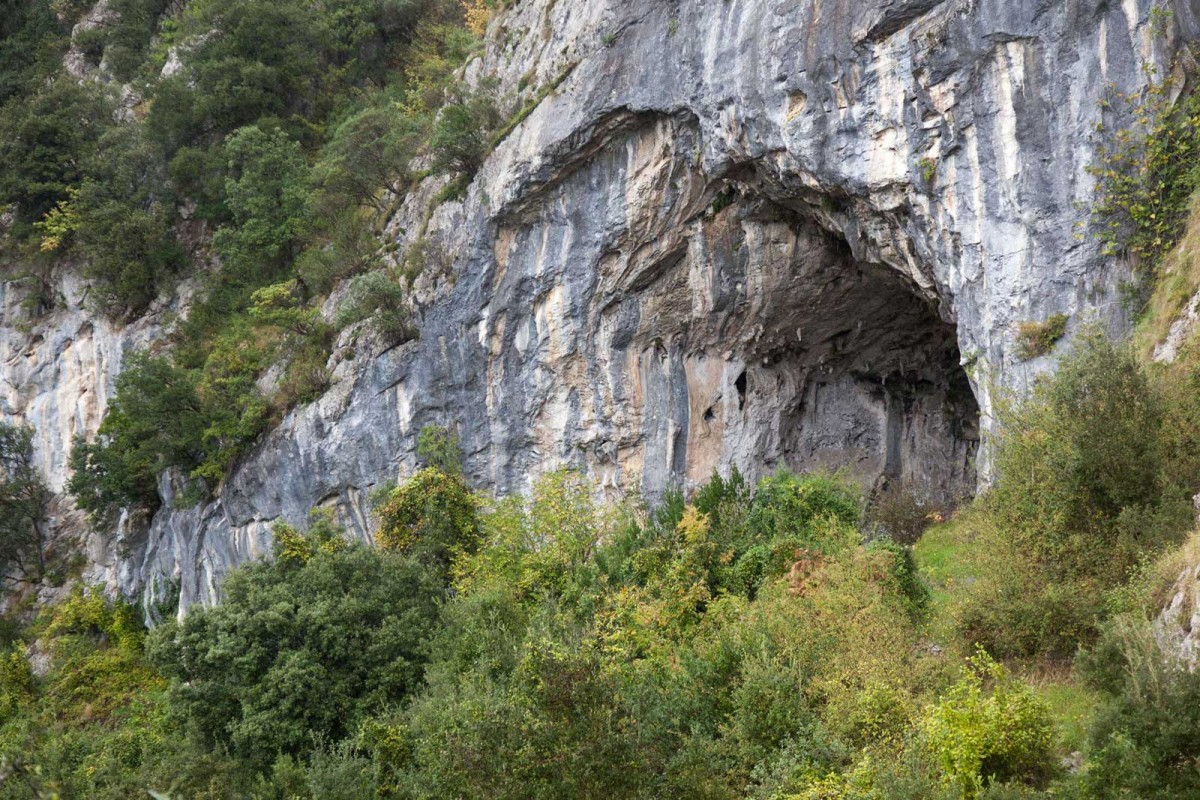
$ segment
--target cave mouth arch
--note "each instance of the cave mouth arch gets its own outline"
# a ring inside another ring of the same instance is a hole
[[[784,465],[797,469],[845,469],[873,490],[906,487],[922,496],[946,503],[974,494],[979,443],[979,408],[959,349],[956,325],[939,314],[937,302],[898,269],[857,258],[843,236],[832,232],[814,217],[759,198],[741,206],[742,229],[761,227],[775,231],[762,239],[763,250],[746,258],[752,272],[786,256],[786,275],[765,316],[764,329],[744,355],[747,364],[742,412],[756,428],[777,433],[759,437],[768,465]],[[776,400],[758,413],[754,405],[774,392]],[[792,239],[791,247],[780,248],[781,226]]]
[[[541,171],[538,183],[497,215],[489,309],[498,309],[490,332],[493,412],[510,421],[492,451],[490,481],[503,491],[528,488],[533,475],[565,465],[595,477],[603,493],[616,497],[631,489],[653,502],[671,488],[694,488],[735,466],[752,481],[784,465],[797,471],[843,467],[869,488],[907,484],[934,498],[953,499],[974,493],[980,412],[963,363],[950,306],[925,276],[913,279],[911,224],[902,197],[890,211],[881,211],[850,188],[826,186],[782,154],[713,160],[695,115],[621,111],[566,144],[556,168]]]
[[[684,257],[676,249],[657,264],[636,265],[631,274],[654,274],[653,284],[638,283],[635,299],[645,335],[656,344],[644,351],[639,381],[647,391],[643,493],[654,498],[672,484],[700,485],[714,472],[734,466],[753,480],[782,466],[798,471],[845,470],[871,491],[904,486],[936,502],[952,502],[974,494],[976,483],[975,459],[979,444],[979,408],[959,350],[956,326],[939,313],[937,300],[894,267],[857,257],[845,239],[811,213],[785,206],[743,187],[738,199],[706,213],[694,229]],[[693,298],[686,311],[679,298]]]

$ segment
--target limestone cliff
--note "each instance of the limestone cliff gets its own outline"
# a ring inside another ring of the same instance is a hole
[[[473,481],[498,492],[521,490],[540,472],[565,465],[582,469],[610,493],[635,488],[650,496],[734,465],[753,477],[777,466],[848,465],[865,478],[914,481],[946,496],[973,490],[981,437],[998,391],[1022,391],[1050,359],[1021,362],[1013,352],[1018,323],[1067,313],[1073,328],[1092,315],[1121,328],[1117,288],[1124,271],[1086,233],[1096,145],[1106,91],[1135,91],[1146,79],[1143,66],[1169,64],[1178,39],[1200,35],[1200,1],[1175,1],[1169,31],[1155,30],[1146,0],[526,0],[492,22],[487,52],[466,68],[471,80],[494,79],[504,93],[543,98],[492,154],[461,200],[444,203],[426,220],[434,179],[410,196],[389,226],[389,236],[438,254],[417,299],[422,337],[398,349],[338,348],[333,388],[318,401],[294,411],[235,469],[213,502],[176,509],[172,476],[162,476],[163,508],[147,524],[125,519],[113,545],[92,544],[90,577],[150,603],[178,586],[182,605],[213,600],[223,572],[268,550],[273,520],[302,521],[313,505],[330,505],[359,536],[368,533],[367,494],[413,469],[416,432],[428,422],[457,427]],[[173,299],[137,325],[115,329],[80,312],[84,289],[66,278],[62,307],[27,330],[7,293],[0,342],[0,413],[36,425],[40,460],[56,489],[63,485],[71,437],[96,427],[123,352],[154,337]]]

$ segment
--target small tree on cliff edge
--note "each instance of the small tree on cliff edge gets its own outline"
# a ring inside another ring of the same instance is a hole
[[[7,583],[31,583],[42,579],[46,569],[45,547],[49,529],[46,511],[51,495],[32,463],[32,429],[0,423],[0,571]]]

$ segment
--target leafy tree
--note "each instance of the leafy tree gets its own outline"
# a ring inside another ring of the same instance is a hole
[[[482,165],[491,148],[491,135],[500,125],[500,115],[490,92],[484,89],[444,106],[438,116],[430,140],[435,169],[473,176]]]
[[[314,171],[314,180],[322,195],[322,203],[335,207],[346,204],[370,206],[380,213],[386,211],[388,200],[384,194],[400,195],[413,177],[408,166],[429,134],[423,117],[403,111],[394,103],[385,100],[354,113],[337,126],[330,140],[323,149]]]
[[[0,110],[0,202],[16,204],[20,221],[31,223],[39,220],[60,202],[68,199],[68,189],[79,184],[83,176],[83,169],[100,135],[107,112],[107,104],[90,86],[82,86],[67,78],[59,78],[30,95],[11,98]]]
[[[1114,344],[1098,330],[1084,330],[1055,375],[1040,382],[1020,406],[1003,410],[995,454],[998,480],[969,520],[982,545],[976,557],[979,579],[958,610],[959,625],[968,640],[981,643],[999,657],[1049,652],[1067,656],[1096,635],[1098,622],[1106,615],[1104,588],[1121,584],[1141,558],[1175,538],[1191,524],[1189,496],[1196,489],[1175,485],[1164,434],[1164,396],[1150,383],[1129,347]]]
[[[163,625],[152,634],[150,646],[151,659],[172,679],[171,706],[192,730],[214,745],[229,747],[245,760],[265,767],[279,754],[307,755],[319,740],[337,741],[354,731],[368,715],[405,699],[421,682],[430,637],[437,623],[440,588],[432,573],[398,554],[376,551],[359,545],[332,549],[316,543],[308,560],[245,566],[225,578],[225,600],[214,608],[193,610],[181,623]]]
[[[0,566],[5,580],[12,582],[37,582],[46,572],[46,547],[50,529],[47,510],[51,494],[34,467],[32,457],[33,429],[0,423]]]
[[[381,547],[409,554],[444,571],[448,571],[455,560],[476,551],[479,544],[478,502],[458,472],[446,473],[434,466],[418,471],[408,482],[396,489],[376,510],[381,523],[376,538]]]
[[[43,78],[61,68],[63,54],[69,45],[70,26],[75,22],[69,16],[56,14],[53,0],[0,0],[0,104],[4,104],[14,97],[26,93]]]
[[[140,126],[124,125],[110,130],[101,138],[85,179],[71,203],[77,218],[76,235],[79,252],[88,258],[87,276],[93,280],[101,308],[115,315],[137,316],[144,310],[183,261],[183,252],[174,239],[171,229],[172,202],[167,192],[162,152],[143,136]]]
[[[127,364],[116,380],[116,390],[95,442],[77,442],[71,457],[73,473],[68,485],[81,507],[101,515],[116,506],[158,507],[157,474],[169,466],[195,467],[201,450],[201,436],[208,426],[192,378],[168,359],[138,352],[131,355]]]
[[[232,275],[250,283],[275,275],[281,266],[294,255],[307,220],[308,193],[306,187],[307,165],[300,145],[278,128],[268,131],[255,125],[238,130],[224,143],[230,171],[225,186],[226,202],[235,224],[220,229],[214,236],[214,245]]]
[[[169,0],[113,0],[109,8],[116,14],[115,22],[104,28],[104,56],[114,77],[121,81],[130,81],[144,61],[151,41],[158,27],[160,17],[169,6]]]
[[[216,139],[268,116],[280,120],[321,119],[331,98],[330,85],[337,77],[338,45],[328,17],[319,6],[300,0],[265,3],[254,0],[227,0],[196,5],[185,14],[179,34],[203,37],[185,55],[184,69],[160,82],[148,121],[157,138],[172,151],[179,147]],[[262,31],[273,31],[275,35],[263,36]]]
[[[418,433],[417,453],[427,466],[439,469],[448,474],[460,474],[462,470],[462,452],[458,436],[450,429],[443,425],[424,425]]]

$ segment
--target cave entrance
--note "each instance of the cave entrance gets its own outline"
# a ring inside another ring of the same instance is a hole
[[[694,345],[697,337],[726,346],[721,426],[707,410],[689,438],[688,478],[694,483],[711,473],[710,460],[731,461],[753,476],[782,465],[801,470],[822,468],[847,469],[871,489],[905,486],[939,502],[963,498],[975,490],[975,458],[979,443],[979,409],[959,351],[955,324],[943,318],[931,298],[898,270],[855,258],[845,240],[828,232],[811,218],[760,199],[737,203],[705,224],[703,255],[712,276],[713,312],[700,331],[693,325],[685,335]],[[722,442],[722,458],[704,458],[704,437],[717,435]],[[711,398],[692,398],[698,415],[713,405]]]

